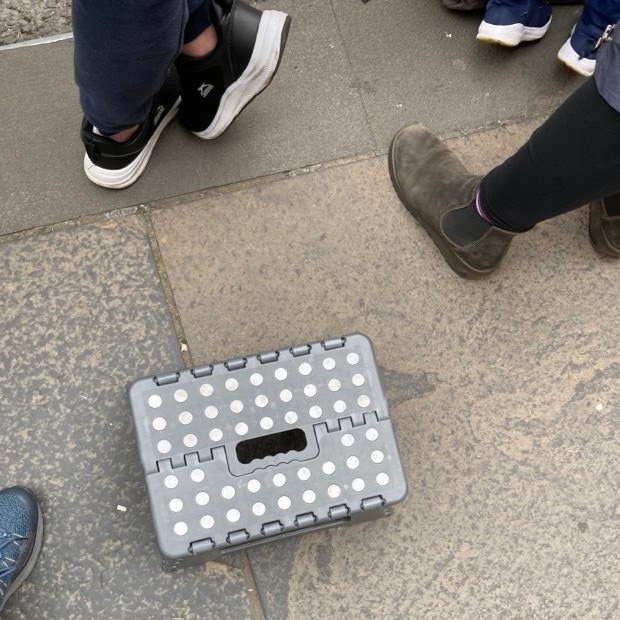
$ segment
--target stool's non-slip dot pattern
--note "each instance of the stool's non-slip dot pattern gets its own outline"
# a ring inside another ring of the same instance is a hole
[[[190,476],[191,480],[194,482],[198,483],[203,481],[205,477],[205,472],[201,469],[196,468],[191,471]]]
[[[177,389],[174,394],[174,400],[180,403],[185,402],[188,398],[188,394],[186,390],[184,389]]]
[[[328,487],[327,492],[329,496],[329,497],[334,499],[340,496],[341,492],[341,488],[337,485],[333,484]]]
[[[257,407],[262,408],[266,407],[269,401],[267,396],[262,394],[258,395],[255,399],[255,403]]]
[[[157,417],[153,419],[152,424],[154,430],[160,431],[165,429],[167,424],[165,419],[162,417]]]
[[[243,402],[239,400],[233,400],[230,405],[230,409],[232,413],[240,413],[243,411],[244,407]]]
[[[378,464],[384,461],[384,456],[383,452],[379,450],[376,450],[371,453],[371,459],[374,463]]]
[[[292,399],[293,395],[291,391],[287,389],[280,391],[280,399],[284,402],[290,402]]]
[[[205,383],[200,386],[199,390],[201,395],[207,397],[208,397],[212,395],[214,391],[214,389],[212,385],[208,383]]]
[[[366,395],[360,395],[357,400],[358,406],[362,407],[364,408],[369,406],[371,401],[370,402],[370,398]]]
[[[305,503],[309,503],[309,504],[314,502],[316,498],[316,495],[314,491],[310,490],[305,490],[302,495],[302,498]]]
[[[322,410],[320,406],[316,405],[315,406],[311,406],[309,410],[309,415],[313,418],[320,418],[322,414]]]
[[[248,481],[247,486],[248,491],[252,493],[257,493],[261,488],[261,482],[256,479],[252,479]]]
[[[192,434],[188,434],[184,436],[183,441],[184,445],[189,448],[192,448],[196,446],[198,442],[196,435]]]
[[[186,425],[190,424],[193,420],[193,416],[191,412],[187,411],[184,411],[179,414],[178,419],[181,424]]]
[[[263,417],[260,421],[260,425],[263,430],[268,430],[272,428],[274,424],[273,419],[269,417]]]
[[[312,371],[312,367],[309,363],[305,362],[299,365],[299,373],[305,376],[309,375]]]
[[[370,441],[375,441],[379,438],[379,433],[377,429],[373,427],[370,428],[366,430],[366,438]]]
[[[336,363],[334,359],[330,357],[328,357],[323,360],[323,366],[326,370],[330,371],[334,369],[336,365]]]
[[[333,408],[336,413],[344,413],[347,407],[345,402],[343,400],[339,400],[334,403]]]
[[[286,476],[281,473],[277,473],[273,476],[272,480],[273,484],[277,487],[282,487],[286,482]]]
[[[250,378],[250,383],[254,386],[260,386],[263,382],[263,376],[259,373],[253,373]]]
[[[260,502],[257,502],[253,504],[252,509],[253,514],[257,516],[262,516],[264,515],[266,511],[266,507],[264,503]]]
[[[359,463],[359,458],[355,456],[351,456],[347,458],[346,464],[349,469],[356,469],[359,467],[360,461]]]
[[[291,424],[291,425],[296,423],[298,419],[298,416],[296,412],[292,411],[288,411],[285,415],[284,419],[286,423]]]
[[[170,500],[169,505],[169,509],[173,512],[180,512],[183,508],[183,503],[181,499],[177,498],[174,498]]]
[[[222,488],[221,493],[222,497],[229,500],[233,498],[235,495],[235,490],[233,486],[227,485]]]
[[[322,466],[322,470],[324,474],[328,475],[332,475],[335,472],[336,468],[334,463],[330,461],[326,461]]]
[[[349,352],[351,353],[348,353],[346,358],[348,363],[351,365],[356,365],[359,363],[359,359],[360,359],[358,354],[354,352]]]
[[[179,483],[179,481],[177,477],[173,475],[169,475],[165,477],[164,481],[164,485],[169,489],[173,489],[177,487]]]
[[[335,379],[331,379],[328,383],[328,387],[330,391],[335,391],[333,392],[340,390],[341,386],[341,382],[337,379],[333,378]]]
[[[388,485],[389,481],[389,477],[387,473],[383,472],[382,472],[378,474],[377,473],[376,479],[377,483],[382,486]]]
[[[195,500],[197,504],[203,506],[208,504],[210,499],[208,493],[204,492],[200,492],[195,495]]]
[[[241,518],[241,514],[239,510],[235,509],[231,509],[227,511],[226,516],[227,520],[231,522],[237,522]]]
[[[291,499],[287,496],[282,496],[280,497],[279,497],[277,502],[280,509],[285,510],[289,509],[291,505]]]
[[[235,427],[235,430],[236,434],[242,436],[246,434],[247,434],[249,429],[247,424],[243,422],[239,422]]]
[[[220,441],[223,437],[223,433],[221,429],[217,428],[213,428],[209,433],[209,436],[212,441]]]
[[[158,395],[151,395],[148,399],[148,405],[152,408],[159,408],[162,404],[162,398]]]
[[[286,379],[288,375],[288,374],[285,368],[279,368],[275,369],[274,375],[277,380],[282,381]]]
[[[226,389],[230,391],[234,391],[238,389],[239,384],[237,380],[236,379],[231,377],[226,380],[225,385]]]
[[[175,533],[179,536],[183,536],[187,533],[189,529],[187,524],[184,522],[176,522],[173,528]]]
[[[353,436],[349,433],[345,433],[341,438],[341,443],[346,447],[350,447],[354,444],[355,440]]]
[[[211,529],[215,525],[215,521],[213,517],[210,515],[204,515],[200,520],[200,525],[205,529]]]
[[[317,389],[315,385],[313,384],[307,384],[304,388],[304,394],[308,397],[313,397],[317,394]]]
[[[363,375],[359,373],[352,376],[352,382],[354,386],[359,387],[361,386],[365,383],[365,379]]]
[[[166,453],[170,452],[171,448],[172,447],[170,442],[166,440],[162,440],[158,442],[157,447],[158,451],[163,454],[168,454]]]
[[[300,480],[304,481],[308,480],[311,476],[311,474],[310,470],[306,467],[303,467],[298,470],[297,475]]]
[[[365,483],[363,479],[359,478],[357,478],[352,481],[352,485],[351,485],[354,491],[358,492],[362,491],[365,487]]]
[[[206,407],[204,412],[206,417],[209,419],[214,419],[218,416],[219,412],[217,408],[217,407],[211,405]]]

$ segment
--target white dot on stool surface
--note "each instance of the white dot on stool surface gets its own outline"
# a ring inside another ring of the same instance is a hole
[[[227,486],[223,487],[221,493],[222,497],[226,499],[232,499],[235,495],[235,490],[233,486],[227,485]]]
[[[174,399],[178,402],[184,402],[188,399],[188,394],[186,390],[182,389],[179,389],[175,391],[174,395]]]
[[[330,461],[326,461],[322,466],[322,470],[326,475],[330,475],[334,473],[336,468],[334,463]]]
[[[352,380],[353,385],[359,387],[363,385],[365,381],[365,379],[363,375],[358,373],[358,374],[353,375]]]
[[[357,401],[359,406],[362,407],[368,407],[370,404],[370,398],[366,395],[360,395]]]
[[[336,364],[334,359],[330,357],[328,357],[323,360],[323,367],[327,370],[332,370],[334,369]]]
[[[317,387],[313,384],[307,384],[304,388],[304,393],[307,397],[311,397],[315,396],[317,392]]]
[[[379,434],[377,429],[375,428],[369,428],[366,432],[366,438],[370,441],[374,441],[378,439]]]
[[[267,430],[271,429],[273,426],[273,422],[272,418],[268,417],[265,417],[260,420],[260,425],[262,429]]]
[[[307,490],[303,492],[302,498],[305,503],[312,503],[314,502],[316,498],[316,494],[311,490]]]
[[[210,419],[215,419],[218,415],[218,411],[217,407],[211,405],[206,407],[204,412],[206,417]]]
[[[284,474],[280,473],[276,473],[273,477],[272,481],[275,486],[279,487],[283,486],[286,482],[286,477]]]
[[[243,402],[239,400],[235,400],[231,402],[230,407],[231,412],[236,413],[240,413],[243,411],[244,405],[243,407]]]
[[[169,453],[171,449],[171,445],[169,441],[165,440],[162,440],[158,442],[157,447],[158,451],[163,454]]]
[[[201,482],[203,481],[205,477],[205,472],[201,469],[193,469],[190,475],[192,481],[197,482]]]
[[[209,495],[205,492],[200,492],[196,495],[195,499],[197,504],[200,505],[204,505],[208,504],[209,500]]]
[[[178,512],[182,510],[183,506],[183,504],[182,500],[177,498],[174,498],[170,500],[169,505],[170,510],[174,512]]]
[[[307,467],[303,467],[298,470],[297,474],[300,480],[304,481],[309,479],[311,477],[311,473],[309,469]]]
[[[377,473],[376,479],[377,483],[382,486],[388,485],[389,481],[389,477],[387,473],[382,472],[378,474]]]
[[[280,399],[284,402],[289,402],[291,401],[293,396],[291,391],[287,389],[280,391]]]
[[[253,373],[250,378],[250,383],[255,386],[260,386],[263,382],[263,376],[259,373]]]
[[[353,445],[355,440],[354,439],[353,435],[347,433],[342,436],[341,441],[341,442],[345,447],[349,447]]]
[[[358,457],[354,456],[350,456],[347,460],[346,463],[348,468],[352,469],[356,469],[359,465],[359,461]]]
[[[247,434],[248,430],[249,430],[247,424],[240,422],[235,427],[235,432],[239,435],[243,435]]]
[[[297,422],[298,418],[297,413],[293,411],[288,411],[285,415],[285,421],[289,424],[294,424]]]
[[[287,496],[281,496],[278,500],[278,504],[279,508],[283,510],[287,510],[291,505],[291,501],[289,497]]]
[[[179,536],[184,536],[188,531],[188,525],[184,522],[177,522],[174,526],[174,532]]]
[[[250,479],[247,484],[247,488],[251,493],[255,493],[259,491],[261,487],[261,485],[259,481],[255,479]]]
[[[214,390],[212,385],[208,383],[205,383],[200,386],[199,390],[201,394],[202,395],[206,397],[210,396],[212,395]]]
[[[184,411],[179,414],[178,418],[180,423],[184,425],[190,424],[191,423],[193,419],[193,415],[188,411]]]
[[[383,452],[379,450],[376,450],[371,453],[371,460],[375,463],[380,463],[384,460],[384,456]]]
[[[231,522],[237,522],[240,518],[240,514],[239,510],[235,509],[229,509],[231,510],[227,511],[226,516],[227,520]]]
[[[317,418],[321,417],[322,413],[322,410],[320,406],[315,405],[315,406],[310,407],[309,411],[309,415],[313,418]]]
[[[235,378],[230,378],[226,380],[225,385],[226,389],[230,391],[235,391],[238,387],[238,382]]]
[[[347,362],[351,365],[356,365],[359,361],[359,355],[356,353],[352,352],[347,355]]]
[[[258,395],[255,399],[255,405],[262,408],[268,405],[268,397],[265,395],[260,394],[262,395]]]
[[[188,434],[184,437],[183,442],[185,446],[190,448],[196,446],[198,440],[197,439],[196,435],[192,434]]]
[[[299,369],[300,374],[306,376],[310,374],[312,370],[312,366],[308,363],[304,362],[304,363],[300,364]]]
[[[164,481],[164,485],[169,489],[173,489],[177,487],[179,482],[177,477],[173,475],[169,475],[165,477]]]
[[[286,369],[282,368],[277,368],[274,373],[274,375],[276,379],[281,381],[287,378],[287,373]]]
[[[343,400],[339,400],[334,403],[333,408],[336,413],[343,413],[346,409],[346,404]]]
[[[148,403],[151,408],[158,408],[162,405],[162,400],[160,396],[158,395],[151,395],[148,399]]]
[[[253,514],[257,516],[261,516],[265,514],[266,510],[266,506],[262,502],[258,502],[254,504],[253,503],[252,510]]]
[[[219,428],[215,428],[210,431],[209,436],[212,441],[219,441],[221,440],[223,436],[223,432]]]
[[[340,390],[341,386],[341,382],[337,379],[333,378],[335,379],[331,379],[328,383],[328,387],[330,391],[336,391]]]
[[[152,425],[155,430],[160,431],[166,428],[166,420],[162,417],[157,417],[153,419]]]
[[[358,492],[362,491],[365,487],[365,483],[363,479],[359,478],[357,478],[352,481],[352,486],[353,490]]]
[[[209,529],[213,527],[215,523],[214,518],[210,515],[204,515],[200,520],[200,525],[205,529]]]
[[[327,493],[328,492],[329,497],[334,498],[336,498],[340,496],[341,490],[339,486],[334,484],[333,484],[328,487]]]

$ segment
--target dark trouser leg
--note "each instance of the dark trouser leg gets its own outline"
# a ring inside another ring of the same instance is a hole
[[[482,182],[480,190],[484,211],[493,225],[514,232],[526,231],[539,222],[569,211],[595,200],[620,193],[620,114],[601,97],[593,79],[589,79],[538,129],[518,152],[488,174]]]

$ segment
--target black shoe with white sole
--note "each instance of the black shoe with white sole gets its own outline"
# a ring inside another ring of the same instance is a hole
[[[221,135],[231,124],[248,103],[268,86],[277,71],[286,44],[291,18],[283,12],[272,10],[259,11],[240,0],[212,0],[213,21],[218,35],[218,45],[214,53],[205,59],[194,59],[181,55],[175,63],[181,79],[182,99],[179,115],[180,123],[201,138],[212,139]]]
[[[180,88],[178,76],[173,69],[164,84],[153,100],[148,118],[140,126],[129,140],[121,143],[95,133],[93,126],[84,118],[81,130],[81,138],[86,150],[84,161],[84,169],[87,176],[92,182],[103,187],[114,189],[123,189],[134,183],[144,171],[159,137],[167,125],[174,119],[180,104]]]

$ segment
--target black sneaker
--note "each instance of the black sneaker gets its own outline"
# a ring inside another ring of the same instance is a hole
[[[239,0],[214,0],[212,4],[213,23],[217,31],[218,45],[214,53],[206,59],[194,59],[181,55],[175,63],[181,79],[182,97],[179,119],[184,126],[202,139],[214,139],[224,132],[249,102],[267,87],[277,71],[285,47],[291,20],[290,16],[282,12],[273,10],[260,11]]]
[[[92,182],[103,187],[115,189],[126,188],[137,180],[146,167],[156,143],[164,129],[173,119],[177,113],[180,102],[180,85],[176,72],[172,71],[153,100],[147,120],[140,126],[128,141],[120,143],[95,133],[92,125],[84,118],[81,130],[81,138],[86,150],[84,161],[84,169],[87,176]]]

